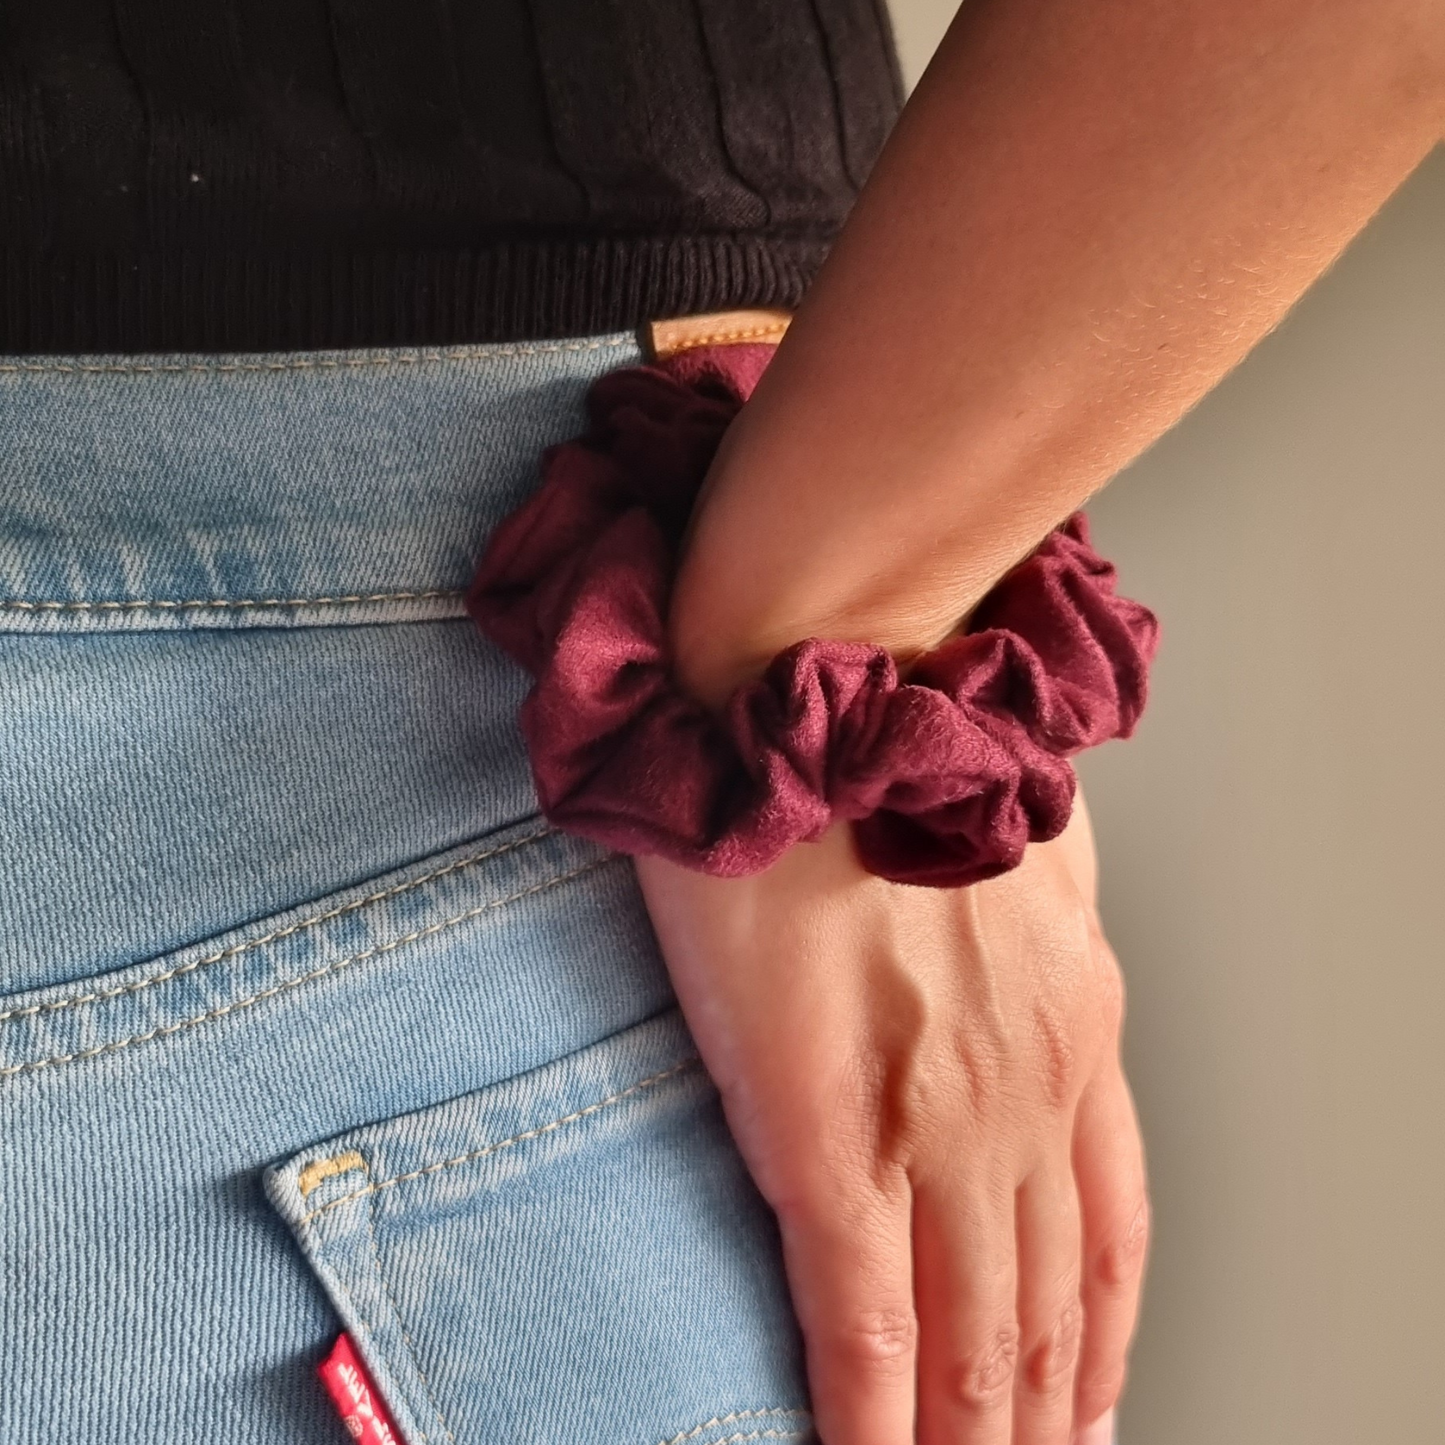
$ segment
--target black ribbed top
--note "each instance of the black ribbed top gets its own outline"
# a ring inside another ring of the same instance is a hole
[[[794,305],[826,252],[897,113],[901,92],[882,0],[39,0],[0,8],[0,351],[243,350],[501,340],[619,330],[653,317],[744,306]]]

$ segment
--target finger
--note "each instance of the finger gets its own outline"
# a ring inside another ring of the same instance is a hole
[[[1073,1386],[1082,1330],[1082,1310],[1079,1297],[1081,1236],[1080,1206],[1071,1163],[1067,1157],[1040,1167],[1025,1180],[1017,1195],[1018,1289],[1020,1360],[1014,1395],[1014,1445],[1069,1445],[1074,1417]]]
[[[1114,1445],[1115,1435],[1115,1412],[1111,1409],[1095,1421],[1076,1432],[1071,1441],[1071,1445]]]
[[[1018,1349],[1014,1204],[1012,1184],[985,1191],[972,1181],[961,1179],[914,1186],[914,1247],[915,1299],[919,1320],[918,1445],[1008,1445],[1011,1425],[1011,1402]]]
[[[1075,1386],[1077,1421],[1086,1426],[1115,1405],[1123,1390],[1129,1343],[1137,1320],[1149,1234],[1149,1213],[1142,1144],[1132,1099],[1120,1066],[1112,1061],[1086,1087],[1075,1117],[1073,1156],[1083,1220],[1083,1264],[1081,1290],[1084,1313],[1084,1335]]]
[[[815,1202],[778,1208],[789,1287],[804,1336],[815,1425],[824,1445],[912,1445],[915,1402],[916,1338],[907,1186],[902,1180],[896,1194],[828,1191]]]

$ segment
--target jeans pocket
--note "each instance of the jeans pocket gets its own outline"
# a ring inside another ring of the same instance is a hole
[[[266,1173],[266,1189],[355,1341],[408,1442],[594,1442],[598,1445],[701,1445],[801,1438],[809,1433],[799,1336],[785,1292],[775,1223],[748,1177],[725,1126],[718,1098],[677,1010],[671,1009],[548,1065],[442,1104],[351,1131],[297,1154]]]

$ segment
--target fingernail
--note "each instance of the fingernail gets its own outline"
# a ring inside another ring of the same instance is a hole
[[[1114,1445],[1115,1413],[1112,1409],[1090,1425],[1074,1433],[1071,1445]]]

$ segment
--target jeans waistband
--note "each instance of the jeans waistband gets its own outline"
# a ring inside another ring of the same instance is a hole
[[[421,350],[377,350],[259,355],[0,359],[0,631],[53,632],[337,625],[461,616],[465,589],[486,534],[532,487],[540,449],[582,428],[585,385],[597,375],[641,360],[635,335]]]

